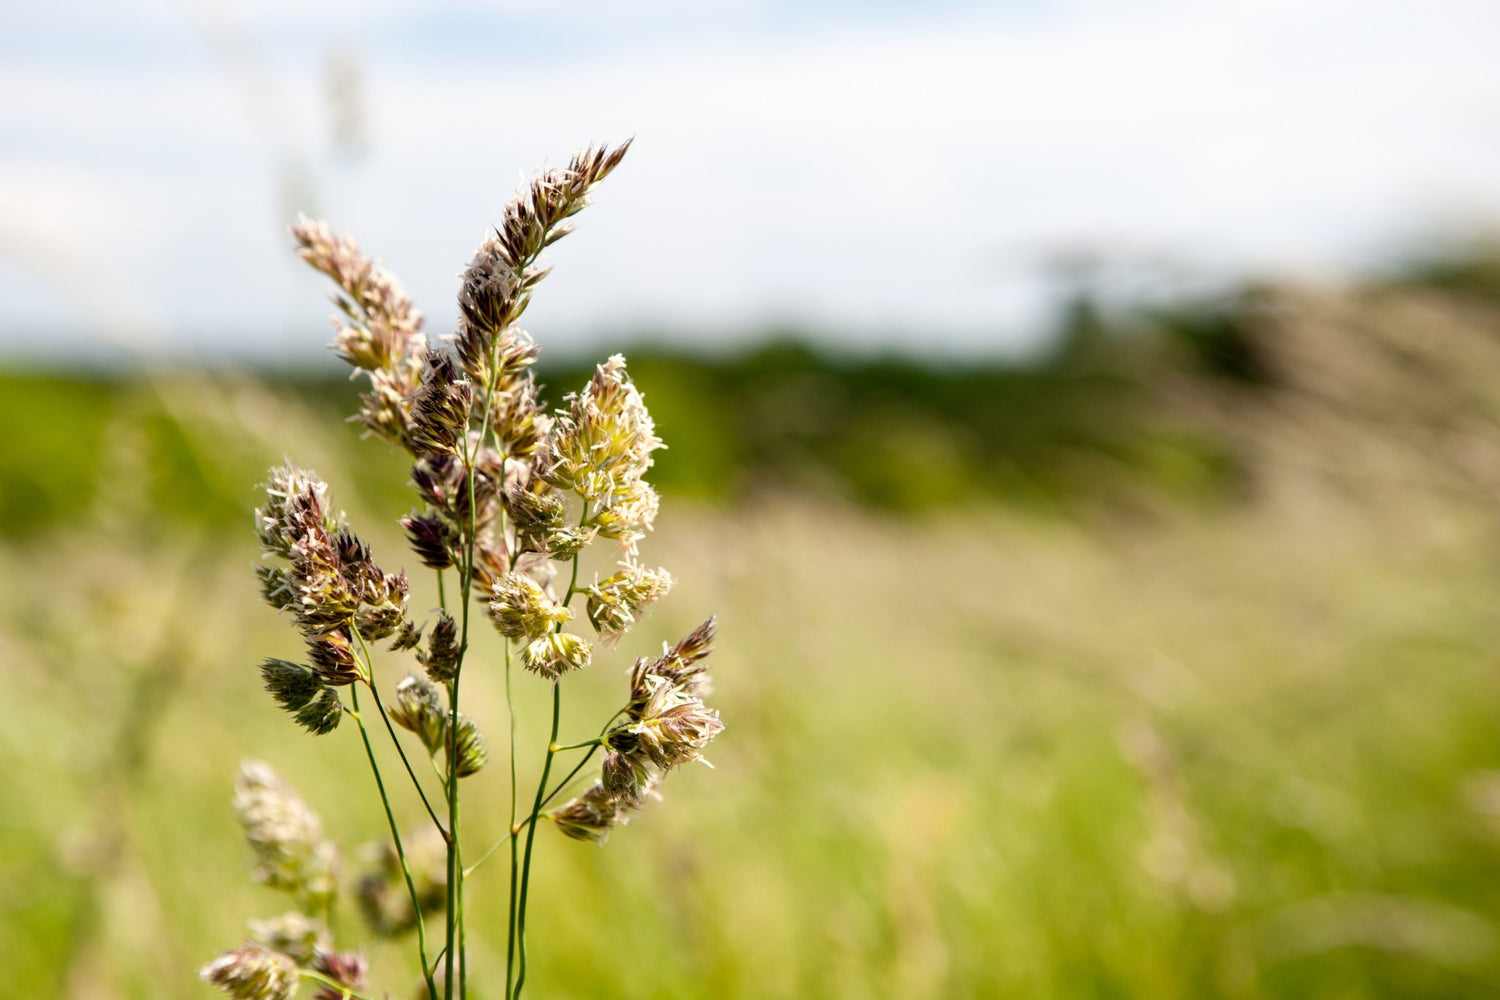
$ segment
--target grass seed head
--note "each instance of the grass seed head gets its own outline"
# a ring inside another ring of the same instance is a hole
[[[326,926],[320,921],[295,910],[277,917],[264,920],[253,920],[249,922],[250,937],[258,944],[287,956],[299,966],[307,966],[313,963],[315,956],[331,947],[331,941]]]
[[[621,570],[588,588],[587,615],[605,645],[612,646],[636,623],[643,609],[666,595],[674,583],[672,576],[663,568],[649,569],[627,561]]]
[[[369,963],[361,952],[353,951],[330,952],[322,950],[311,963],[311,967],[343,988],[339,990],[327,984],[320,984],[312,1000],[347,1000],[351,992],[364,990]]]
[[[396,699],[388,711],[392,721],[417,735],[429,754],[435,753],[446,743],[447,713],[440,689],[428,679],[411,673],[396,686]]]
[[[437,622],[429,635],[428,649],[418,656],[431,680],[440,683],[447,683],[454,678],[460,652],[458,622],[445,611],[439,611]]]
[[[470,776],[478,772],[487,761],[487,745],[476,724],[466,715],[459,713],[457,717],[453,771],[460,778]]]
[[[540,639],[560,625],[572,619],[572,612],[551,599],[539,584],[524,572],[509,572],[493,586],[489,609],[491,618],[498,632],[507,639],[527,641]]]
[[[315,698],[296,713],[294,718],[297,723],[314,735],[326,735],[338,727],[343,714],[343,707],[336,689],[332,687],[324,687]]]
[[[564,632],[554,632],[529,642],[522,650],[521,659],[524,667],[550,680],[555,680],[565,673],[587,666],[591,662],[592,648],[586,640],[573,634]]]
[[[336,845],[323,838],[320,820],[298,795],[283,782],[268,765],[258,761],[245,761],[241,766],[233,802],[247,842],[257,859],[256,880],[271,887],[286,891],[303,900],[320,901],[330,898],[336,889],[338,858]]]
[[[308,654],[312,666],[323,683],[330,686],[345,686],[363,678],[363,670],[354,652],[351,642],[345,632],[336,630],[328,632],[310,639],[308,645]]]
[[[200,969],[200,978],[237,1000],[290,1000],[299,982],[297,965],[284,954],[256,945],[224,953]]]
[[[442,570],[455,565],[454,554],[459,550],[459,534],[456,528],[447,521],[435,515],[414,512],[400,521],[405,530],[410,546],[423,565],[431,569]]]

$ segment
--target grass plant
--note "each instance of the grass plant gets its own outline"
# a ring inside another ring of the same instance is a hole
[[[331,502],[327,483],[289,461],[271,470],[256,523],[265,561],[256,569],[264,601],[289,616],[306,644],[302,659],[263,659],[260,674],[275,702],[311,735],[327,736],[347,717],[354,722],[389,833],[390,848],[354,890],[371,932],[386,937],[414,933],[418,975],[428,1000],[470,996],[466,882],[498,850],[509,854],[504,995],[520,1000],[530,972],[528,923],[538,825],[544,820],[572,839],[601,843],[654,796],[665,773],[694,761],[724,726],[705,702],[715,622],[708,619],[656,656],[636,659],[620,707],[585,738],[560,744],[563,678],[592,664],[596,646],[612,649],[674,584],[668,571],[641,563],[637,547],[654,525],[659,498],[645,477],[662,442],[620,355],[612,356],[561,409],[547,413],[531,370],[539,349],[518,322],[545,274],[543,251],[568,233],[594,187],[619,164],[629,144],[583,150],[561,169],[543,169],[521,188],[465,272],[459,297],[461,319],[450,350],[428,342],[420,314],[392,275],[321,223],[303,218],[292,230],[303,259],[337,284],[334,351],[368,381],[356,418],[368,434],[406,452],[420,506],[400,521],[419,563],[435,573],[439,606],[430,624],[411,616],[407,574],[386,572]],[[256,880],[291,895],[294,910],[250,926],[250,941],[202,967],[202,978],[239,1000],[287,1000],[307,980],[321,999],[367,997],[367,955],[335,941],[342,863],[317,814],[263,762],[242,767],[234,806],[258,862]],[[460,701],[465,669],[501,671],[506,692],[509,829],[493,847],[465,857],[461,790],[489,762],[489,744]],[[522,782],[513,676],[517,665],[550,687],[550,724],[533,793]],[[484,613],[503,640],[501,662],[477,662],[471,651],[476,612]],[[421,665],[389,689],[374,649],[381,644]],[[404,832],[392,801],[398,793],[416,797],[428,826]],[[591,546],[610,548],[614,565],[606,575],[581,576],[582,557]],[[372,737],[388,736],[401,762],[400,772],[383,774]],[[599,755],[598,779],[575,797],[554,806]],[[578,598],[594,638],[568,628]],[[416,738],[409,754],[397,727]]]

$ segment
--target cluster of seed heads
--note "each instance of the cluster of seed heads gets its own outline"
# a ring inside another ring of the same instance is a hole
[[[458,326],[447,345],[428,341],[420,314],[395,277],[322,223],[303,218],[291,229],[301,258],[337,285],[334,350],[366,383],[356,418],[367,433],[406,452],[417,505],[400,522],[417,563],[439,573],[457,573],[460,606],[435,609],[426,623],[410,614],[408,577],[384,571],[330,502],[327,484],[290,462],[271,470],[255,523],[266,560],[256,568],[265,602],[290,617],[306,648],[302,659],[267,658],[260,663],[261,680],[277,705],[312,734],[328,734],[351,713],[365,736],[357,695],[367,687],[386,722],[410,732],[437,768],[450,809],[449,830],[422,796],[434,826],[402,835],[391,817],[392,840],[357,883],[356,896],[373,932],[390,936],[421,927],[423,914],[449,909],[444,993],[454,995],[454,925],[458,780],[481,771],[490,754],[477,722],[457,706],[471,610],[487,615],[510,657],[554,687],[565,677],[590,665],[597,647],[615,647],[675,582],[668,570],[640,562],[639,547],[658,517],[659,497],[646,478],[662,441],[622,356],[611,356],[559,409],[547,410],[533,371],[539,348],[518,322],[548,269],[542,252],[568,233],[595,186],[620,163],[628,144],[577,152],[565,167],[544,169],[522,186],[462,274]],[[262,764],[245,764],[234,800],[263,883],[293,895],[296,911],[250,925],[251,943],[204,966],[202,977],[235,997],[284,1000],[303,978],[316,982],[321,996],[358,995],[366,972],[362,955],[333,948],[326,917],[339,890],[340,859],[311,810]],[[548,813],[545,768],[527,838],[526,876],[536,819],[547,818],[569,838],[601,841],[652,797],[666,772],[697,759],[724,725],[704,701],[715,623],[712,617],[659,656],[635,661],[623,707],[586,747],[603,752],[598,778],[582,795]],[[382,700],[372,647],[377,643],[418,663]],[[616,569],[591,581],[577,579],[581,552],[595,544],[612,549]],[[423,974],[430,1000],[437,1000],[436,969],[424,951]],[[525,974],[523,945],[519,978],[509,996],[519,997]],[[525,942],[524,878],[518,923]]]

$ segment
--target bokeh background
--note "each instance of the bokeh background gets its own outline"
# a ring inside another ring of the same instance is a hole
[[[255,884],[228,800],[241,758],[269,760],[321,813],[355,868],[384,830],[353,731],[307,738],[259,692],[257,660],[297,654],[296,637],[257,598],[250,510],[267,467],[288,455],[319,472],[384,564],[403,560],[397,518],[414,503],[400,458],[344,422],[357,390],[327,353],[326,288],[295,261],[284,226],[302,210],[353,234],[406,282],[437,336],[452,329],[456,276],[524,171],[591,141],[637,141],[563,244],[528,316],[554,402],[607,354],[623,350],[669,445],[656,469],[664,510],[644,553],[680,583],[620,652],[577,681],[563,732],[588,733],[614,704],[628,660],[719,612],[718,703],[729,726],[706,768],[672,776],[658,802],[601,850],[548,836],[540,840],[531,986],[538,997],[1472,997],[1500,995],[1500,128],[1499,9],[1489,2],[783,2],[57,2],[0,9],[0,765],[0,997],[206,997],[195,969],[285,902]],[[503,979],[504,869],[470,883],[477,976]],[[465,681],[466,707],[500,743],[503,683],[492,642]],[[466,788],[467,831],[484,844],[506,827],[502,766]],[[406,941],[376,948],[379,985],[402,998],[415,987]],[[521,732],[527,769],[546,737],[534,711]],[[437,601],[418,577],[413,608]]]

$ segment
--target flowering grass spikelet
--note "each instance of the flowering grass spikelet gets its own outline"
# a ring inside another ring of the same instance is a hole
[[[337,728],[343,716],[343,706],[336,690],[331,687],[324,687],[311,701],[296,712],[294,718],[297,723],[313,735],[325,735]]]
[[[488,760],[488,752],[486,744],[476,724],[467,716],[461,713],[457,717],[456,735],[453,739],[454,755],[451,770],[459,778],[468,777],[478,772]]]
[[[498,632],[508,639],[529,641],[540,638],[573,618],[572,612],[553,601],[537,583],[524,573],[510,572],[494,584],[489,605],[491,617]]]
[[[323,838],[321,822],[315,813],[262,761],[245,761],[241,766],[233,803],[247,842],[257,857],[256,880],[271,887],[286,891],[301,899],[320,900],[328,898],[336,889],[338,854],[334,843]]]
[[[611,498],[640,480],[652,463],[651,453],[664,445],[655,434],[654,425],[641,395],[627,375],[622,355],[615,355],[597,368],[594,377],[572,400],[569,410],[559,412],[545,479],[553,485],[576,492],[588,502],[608,505]]]
[[[427,650],[418,657],[431,680],[440,683],[447,683],[453,679],[461,650],[459,645],[458,622],[445,612],[440,612],[436,623],[429,634]]]
[[[411,673],[397,685],[395,701],[388,712],[392,721],[415,734],[431,755],[444,746],[448,722],[448,717],[439,688],[427,679]]]
[[[587,616],[606,645],[615,645],[636,622],[643,609],[666,595],[674,583],[672,576],[664,568],[648,569],[628,561],[620,571],[595,584],[588,590]]]
[[[586,640],[573,634],[564,632],[554,632],[531,641],[522,650],[521,658],[524,668],[554,681],[567,672],[583,668],[591,662],[592,648]]]
[[[293,960],[285,955],[258,945],[253,945],[240,949],[224,953],[200,969],[200,978],[237,1000],[288,1000],[294,994],[299,980],[297,967]]]

